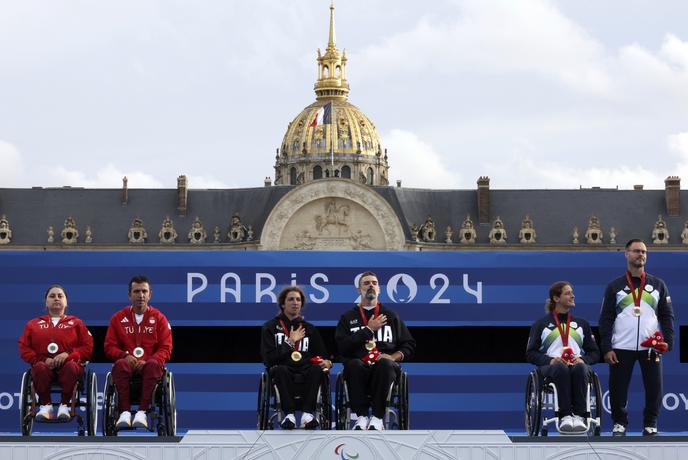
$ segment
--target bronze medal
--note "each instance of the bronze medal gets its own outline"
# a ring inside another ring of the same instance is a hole
[[[291,359],[295,362],[297,362],[301,360],[302,359],[302,355],[301,353],[297,351],[293,351],[291,354]]]
[[[58,349],[59,351],[59,347],[56,343],[52,342],[47,347],[47,351],[52,354],[57,353]]]

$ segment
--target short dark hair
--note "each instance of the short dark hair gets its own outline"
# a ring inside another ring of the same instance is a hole
[[[58,284],[54,284],[50,286],[49,286],[45,292],[44,299],[44,300],[48,298],[47,297],[49,293],[52,289],[57,288],[62,290],[65,297],[67,297],[67,293],[64,287]]]
[[[625,246],[625,249],[628,249],[631,245],[635,243],[639,243],[646,244],[643,240],[638,238],[635,238],[628,241]]]
[[[566,286],[573,286],[567,281],[559,281],[552,284],[549,289],[549,295],[547,300],[545,306],[546,311],[550,312],[554,310],[556,303],[554,300],[554,297],[560,297],[563,290]]]
[[[131,293],[133,283],[134,284],[135,283],[139,284],[143,283],[147,283],[150,289],[151,285],[151,284],[148,278],[144,275],[137,275],[133,277],[130,279],[128,287],[128,292]]]
[[[379,282],[379,279],[375,272],[369,271],[365,271],[367,272],[362,273],[358,281],[358,286],[360,289],[361,285],[361,280],[365,277],[370,276],[374,276]]]
[[[291,292],[295,292],[299,293],[301,300],[301,309],[303,310],[306,304],[306,300],[304,292],[302,288],[298,286],[294,285],[295,286],[287,286],[281,290],[278,296],[278,304],[280,311],[283,311],[283,307],[286,300],[287,295]]]

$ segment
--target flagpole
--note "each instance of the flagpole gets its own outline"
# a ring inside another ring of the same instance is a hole
[[[334,135],[336,126],[335,121],[336,119],[334,115],[334,106],[332,102],[329,102],[331,109],[330,119],[331,123],[331,166],[333,170],[333,176],[334,174]]]

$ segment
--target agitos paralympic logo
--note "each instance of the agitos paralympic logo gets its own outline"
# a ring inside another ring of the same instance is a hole
[[[359,453],[345,452],[344,448],[345,444],[339,444],[339,445],[335,447],[334,452],[336,455],[340,456],[342,460],[351,460],[356,459],[359,457]]]

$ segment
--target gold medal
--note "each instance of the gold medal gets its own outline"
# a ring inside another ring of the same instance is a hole
[[[301,353],[297,351],[293,351],[291,354],[291,359],[295,362],[301,361],[302,355]]]
[[[365,343],[365,349],[369,351],[371,351],[376,347],[376,343],[374,340],[370,340]]]
[[[47,351],[52,354],[56,353],[59,349],[59,347],[56,343],[52,342],[47,347]]]

